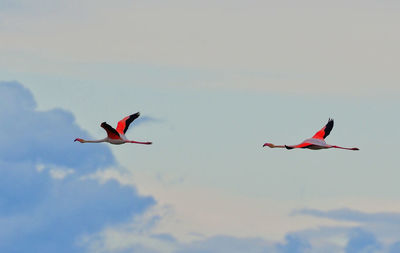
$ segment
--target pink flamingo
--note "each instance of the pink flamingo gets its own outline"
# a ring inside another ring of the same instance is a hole
[[[127,131],[129,126],[134,120],[140,116],[139,112],[136,113],[128,116],[119,121],[116,130],[105,122],[101,123],[100,127],[104,128],[107,133],[107,137],[103,139],[97,140],[86,140],[79,138],[77,138],[73,141],[78,141],[81,143],[96,143],[107,142],[111,144],[115,144],[117,145],[126,143],[147,144],[152,144],[152,142],[143,142],[128,140],[125,136],[126,131]]]
[[[284,145],[275,145],[271,143],[264,143],[263,147],[267,146],[271,148],[284,148],[288,149],[301,148],[305,148],[315,150],[324,149],[335,148],[349,150],[360,150],[357,148],[347,148],[328,144],[325,142],[325,138],[329,135],[333,127],[334,123],[333,119],[329,119],[327,124],[311,138],[305,140],[301,143],[297,145],[290,145],[292,146]]]

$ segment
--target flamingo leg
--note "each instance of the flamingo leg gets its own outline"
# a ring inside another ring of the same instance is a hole
[[[147,142],[133,141],[127,141],[129,143],[142,144],[149,145],[153,143],[151,142]]]
[[[357,148],[349,148],[337,146],[332,146],[332,148],[335,148],[349,150],[354,150],[355,151],[360,149]]]

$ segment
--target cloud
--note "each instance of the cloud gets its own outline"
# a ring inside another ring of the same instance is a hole
[[[237,253],[244,252],[255,253],[268,252],[273,248],[268,243],[261,239],[255,238],[239,238],[227,236],[215,236],[207,239],[191,243],[192,244],[183,245],[181,249],[176,251],[176,253],[207,253],[228,252]]]
[[[389,253],[396,253],[400,252],[400,241],[397,242],[392,245],[391,246],[389,250]]]
[[[0,82],[0,116],[2,120],[0,136],[3,144],[0,147],[0,158],[2,161],[17,162],[31,162],[49,164],[56,164],[71,167],[78,167],[82,170],[94,171],[97,167],[115,165],[115,160],[107,146],[101,145],[92,146],[74,145],[73,141],[76,136],[85,136],[89,135],[75,124],[73,115],[66,111],[59,109],[44,112],[35,110],[36,104],[31,92],[16,82]]]
[[[87,72],[83,73],[78,70],[100,62],[153,64],[152,74],[157,72],[157,67],[181,66],[180,76],[188,71],[182,68],[192,68],[197,70],[214,69],[224,77],[211,80],[205,84],[193,77],[190,86],[215,86],[249,88],[257,90],[292,92],[305,92],[357,94],[366,92],[370,94],[379,91],[398,92],[397,59],[399,58],[397,24],[399,20],[396,10],[399,6],[398,1],[337,1],[333,2],[312,0],[297,4],[287,1],[251,1],[244,4],[239,1],[205,1],[200,4],[193,1],[167,1],[163,2],[145,1],[120,1],[114,2],[85,0],[77,4],[73,1],[46,1],[42,5],[33,4],[29,1],[19,1],[17,10],[6,11],[2,40],[0,65],[6,69],[22,72],[31,72],[71,76],[87,77]],[[98,69],[91,72],[91,78],[103,79],[111,74],[110,79],[120,77],[121,69],[114,65],[114,71]],[[131,68],[127,68],[120,80],[134,80],[140,83],[144,82],[133,77]],[[263,72],[260,77],[252,73],[245,74],[249,71]],[[174,78],[160,83],[176,83]]]
[[[277,248],[280,250],[278,251],[284,253],[297,252],[307,252],[311,247],[310,243],[303,239],[297,236],[289,234],[285,237],[286,241],[286,243],[282,245],[279,244]]]
[[[307,215],[316,217],[325,218],[344,221],[365,222],[370,223],[389,223],[393,224],[400,225],[400,213],[391,213],[387,212],[375,213],[366,213],[358,211],[345,208],[343,209],[339,209],[327,211],[323,211],[315,209],[304,209],[298,210],[293,212],[294,215]]]
[[[348,209],[342,209],[323,211],[315,209],[306,209],[296,210],[293,214],[329,219],[335,221],[355,222],[356,225],[345,227],[321,227],[286,234],[282,243],[252,236],[210,235],[206,236],[202,235],[193,236],[196,240],[188,242],[181,242],[173,236],[169,226],[163,232],[151,230],[166,217],[157,213],[152,216],[150,211],[155,205],[154,198],[141,196],[137,193],[136,188],[128,182],[122,183],[115,177],[111,168],[118,165],[108,146],[104,144],[94,145],[83,145],[72,142],[75,137],[90,137],[76,123],[72,114],[64,110],[37,111],[35,100],[30,91],[17,82],[0,82],[0,139],[2,143],[0,147],[0,225],[0,252],[113,252],[140,252],[153,253],[160,252],[183,253],[206,252],[273,252],[277,253],[292,252],[398,252],[400,247],[398,227],[400,223],[400,213],[369,213]],[[188,213],[199,210],[196,205]],[[143,123],[154,119],[144,117]],[[179,192],[174,193],[175,197],[182,198]],[[213,201],[209,208],[218,206]],[[194,195],[187,196],[192,200]],[[240,205],[246,202],[241,200]]]
[[[124,238],[128,241],[132,241],[129,247],[112,247],[102,244],[96,246],[92,252],[102,252],[106,253],[125,252],[137,252],[134,250],[141,249],[140,252],[154,252],[159,253],[163,252],[176,253],[216,253],[223,252],[240,253],[244,252],[253,253],[262,253],[266,252],[271,253],[284,253],[293,252],[298,253],[307,252],[337,252],[338,247],[325,248],[321,251],[320,248],[313,248],[309,241],[294,234],[288,234],[283,243],[278,243],[255,237],[244,237],[244,238],[222,235],[213,236],[187,243],[182,243],[167,235],[160,235],[148,236],[146,240],[136,240],[144,235],[137,234],[133,237],[137,239],[135,240]]]
[[[152,228],[163,218],[158,216],[151,218],[151,216],[142,224],[136,223],[130,227],[116,228],[103,232],[97,242],[108,242],[98,244],[93,252],[101,252],[97,249],[102,249],[102,252],[136,252],[137,249],[142,252],[196,253],[233,252],[259,252],[280,253],[293,252],[298,253],[305,252],[309,253],[328,252],[326,253],[341,252],[351,253],[355,252],[370,253],[374,252],[387,253],[397,252],[400,247],[400,243],[398,239],[389,241],[385,234],[381,234],[381,230],[374,230],[367,226],[359,225],[355,226],[325,226],[292,232],[286,234],[283,242],[272,241],[264,238],[250,237],[238,237],[226,235],[209,236],[197,235],[198,239],[183,243],[169,234],[152,234]],[[363,220],[368,223],[367,216],[372,214],[346,209],[338,213],[336,209],[325,213],[347,217],[346,220]],[[307,209],[309,214],[314,213],[320,215],[326,211],[311,209]],[[385,217],[386,224],[389,224],[390,219]],[[117,238],[123,238],[122,242],[115,239]],[[391,217],[397,217],[393,213]],[[147,219],[140,219],[142,222]]]
[[[51,169],[50,172],[50,176],[51,174],[52,178],[57,179],[63,179],[70,174],[73,174],[74,172],[74,170],[70,169],[65,170],[61,169]]]
[[[337,252],[345,252],[346,248],[351,249],[358,248],[367,252],[374,250],[380,250],[380,252],[389,252],[388,247],[397,241],[390,237],[397,234],[391,229],[398,231],[398,226],[394,225],[397,217],[397,213],[367,213],[350,209],[344,209],[323,211],[315,209],[304,209],[295,211],[291,217],[286,217],[286,221],[275,216],[275,221],[266,220],[265,216],[271,208],[265,209],[259,205],[257,209],[264,215],[241,208],[254,206],[246,198],[234,198],[235,205],[231,205],[229,196],[218,196],[217,192],[212,192],[206,189],[201,189],[201,194],[170,186],[161,188],[164,193],[172,190],[172,196],[182,201],[191,208],[184,212],[179,209],[179,203],[171,201],[164,202],[161,197],[153,209],[154,219],[150,219],[145,228],[136,224],[131,224],[130,228],[112,228],[103,232],[97,240],[98,247],[91,252],[99,252],[99,248],[106,252],[129,252],[128,248],[134,250],[139,245],[144,248],[157,252],[179,253],[192,252],[235,252],[234,249],[241,249],[246,252],[307,252],[311,253],[320,252],[332,253]],[[129,179],[130,175],[124,175],[117,172],[105,171],[94,176],[100,181],[112,178],[119,181],[123,184],[128,184],[135,181]],[[256,230],[258,225],[262,228],[269,227],[280,235],[274,238],[272,234],[265,235],[262,230]],[[292,223],[291,227],[287,225],[283,233],[277,232],[284,227],[287,219]],[[241,226],[242,234],[234,233],[235,225]],[[191,226],[190,221],[184,216],[199,219]],[[207,223],[212,223],[216,225],[206,229],[202,226]],[[142,178],[138,181],[146,182],[147,187],[152,184]],[[205,202],[201,200],[203,195],[210,201]],[[256,222],[248,222],[249,217],[253,217]],[[305,214],[313,217],[296,217]],[[363,225],[355,221],[366,221]],[[229,215],[233,218],[224,221]],[[248,233],[244,230],[250,230],[253,234]],[[328,216],[336,217],[328,220]],[[278,209],[278,204],[272,209]],[[369,219],[375,222],[368,223]],[[318,219],[325,216],[324,220]]]
[[[340,221],[347,221],[356,222],[358,225],[352,227],[342,228],[320,228],[323,230],[330,231],[330,237],[337,237],[345,234],[347,239],[347,243],[344,248],[345,252],[396,252],[400,244],[398,240],[400,233],[398,228],[400,224],[400,213],[388,212],[368,213],[345,208],[325,211],[314,209],[303,209],[292,212],[295,215],[306,215],[321,218],[325,218]],[[316,233],[312,233],[308,234],[308,238],[317,237],[321,239],[321,233],[322,237],[328,235],[317,231],[320,235],[316,236]]]
[[[0,252],[85,252],[86,245],[80,241],[83,236],[101,231],[104,227],[122,223],[144,212],[155,203],[154,198],[140,196],[133,186],[122,185],[113,179],[102,182],[86,176],[117,164],[109,148],[105,145],[76,145],[73,141],[76,136],[89,136],[74,121],[74,116],[69,112],[59,109],[48,111],[37,111],[35,101],[30,91],[17,82],[0,82],[0,139],[2,143],[0,147],[0,213]]]
[[[361,229],[356,229],[351,232],[351,234],[348,243],[345,249],[346,253],[361,252],[366,253],[370,252],[372,253],[381,248],[381,246],[374,235]]]

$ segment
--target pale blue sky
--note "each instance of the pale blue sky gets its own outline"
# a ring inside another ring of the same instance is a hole
[[[193,1],[119,1],[111,5],[105,1],[79,1],[44,1],[40,8],[28,1],[4,2],[0,5],[0,54],[0,81],[16,80],[31,92],[38,106],[34,113],[49,114],[55,109],[66,111],[78,132],[69,132],[62,136],[64,142],[79,137],[103,138],[105,131],[98,126],[104,120],[113,125],[123,117],[137,111],[152,119],[132,127],[126,136],[155,142],[152,146],[99,146],[111,152],[116,161],[113,165],[105,164],[79,175],[103,181],[116,180],[121,184],[153,199],[144,212],[131,212],[131,218],[109,226],[101,225],[86,235],[77,230],[69,236],[85,242],[81,249],[96,252],[101,244],[106,252],[145,251],[154,252],[222,252],[231,243],[257,250],[284,252],[295,246],[298,252],[309,247],[314,252],[349,252],[359,237],[373,248],[390,253],[400,233],[387,222],[374,224],[354,219],[345,220],[331,215],[331,210],[343,210],[356,216],[374,213],[400,213],[396,144],[400,134],[394,129],[400,122],[398,118],[399,77],[397,71],[400,55],[398,44],[399,4],[392,1],[341,1],[332,3],[309,0],[299,3],[269,1],[233,2],[223,1],[198,3]],[[336,145],[360,147],[359,153],[337,150],[314,151],[304,150],[285,151],[262,148],[262,143],[295,144],[312,135],[326,123],[329,117],[335,118],[335,127],[326,141]],[[67,159],[39,166],[49,167],[47,180],[74,180],[77,168],[70,166]],[[77,142],[68,149],[82,148]],[[260,240],[259,248],[251,246],[255,241]],[[97,146],[83,146],[88,152]],[[318,236],[318,229],[327,232]]]

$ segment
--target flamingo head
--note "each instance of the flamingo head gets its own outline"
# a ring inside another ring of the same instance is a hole
[[[84,143],[84,140],[80,138],[76,138],[74,141],[74,142],[79,141],[80,143]]]
[[[355,150],[355,151],[359,150],[359,148],[355,148],[357,147],[353,148],[350,150]]]
[[[264,147],[267,146],[271,148],[274,148],[276,146],[274,144],[270,143],[266,143],[262,146]]]

